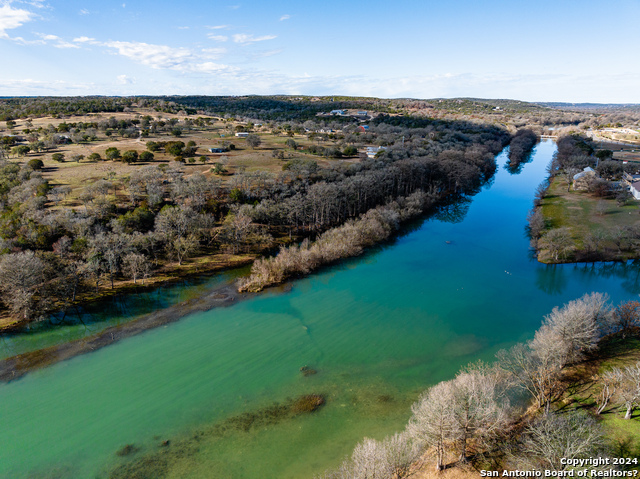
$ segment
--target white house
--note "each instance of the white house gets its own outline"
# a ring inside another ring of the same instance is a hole
[[[640,181],[636,181],[636,182],[631,183],[629,189],[630,192],[636,200],[640,200]]]
[[[588,189],[588,181],[587,183],[588,178],[596,176],[596,172],[590,167],[586,167],[583,171],[573,176],[573,190]]]
[[[381,151],[383,151],[387,149],[386,147],[381,146],[379,147],[366,147],[366,153],[369,158],[375,158],[376,154]]]
[[[250,134],[247,132],[238,132],[234,134],[236,135],[234,136],[241,138],[245,138]]]

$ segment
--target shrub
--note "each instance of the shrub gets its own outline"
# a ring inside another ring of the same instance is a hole
[[[27,163],[28,167],[32,169],[33,170],[40,170],[44,167],[44,163],[39,159],[32,159]]]

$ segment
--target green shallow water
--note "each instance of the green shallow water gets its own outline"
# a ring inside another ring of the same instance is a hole
[[[290,292],[267,292],[230,307],[199,313],[100,350],[30,374],[20,380],[0,386],[0,476],[10,478],[79,478],[108,477],[118,466],[144,459],[146,473],[136,477],[207,478],[307,478],[339,463],[364,436],[380,438],[402,428],[410,414],[410,405],[429,384],[452,377],[461,366],[479,358],[491,359],[496,350],[529,337],[552,307],[591,291],[607,291],[615,302],[638,296],[638,266],[627,264],[544,266],[530,259],[523,225],[535,191],[554,150],[553,142],[539,144],[532,160],[519,175],[511,175],[501,167],[507,159],[501,154],[496,179],[465,206],[420,223],[395,241],[311,277],[294,282]],[[266,423],[260,413],[269,405],[312,392],[324,394],[328,402],[318,412]],[[237,428],[233,418],[244,412],[255,412],[257,420],[251,427]],[[123,458],[115,454],[126,444],[133,444],[140,450]],[[319,372],[306,378],[299,370],[306,365]]]

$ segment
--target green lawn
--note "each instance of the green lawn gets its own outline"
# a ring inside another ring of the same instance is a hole
[[[606,238],[602,241],[602,252],[607,251],[607,259],[613,259],[612,256],[616,256],[620,259],[628,259],[638,257],[637,252],[619,251],[618,247],[610,237],[618,230],[628,226],[640,225],[640,202],[630,199],[625,206],[619,206],[615,199],[605,199],[596,197],[586,192],[578,191],[567,191],[567,182],[563,179],[556,177],[552,181],[547,193],[541,203],[541,210],[545,220],[547,230],[564,227],[568,228],[576,249],[575,256],[579,257],[586,254],[584,240],[589,233],[594,234],[603,233]],[[543,253],[541,260],[546,259]]]

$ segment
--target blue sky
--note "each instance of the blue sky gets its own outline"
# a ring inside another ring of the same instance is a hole
[[[640,5],[638,0],[583,1],[566,0],[510,1],[486,0],[360,1],[176,1],[0,0],[0,96],[23,95],[124,95],[195,94],[218,95],[267,94],[344,95],[423,98],[452,97],[510,98],[533,101],[600,102],[640,102],[640,64],[638,60]]]

